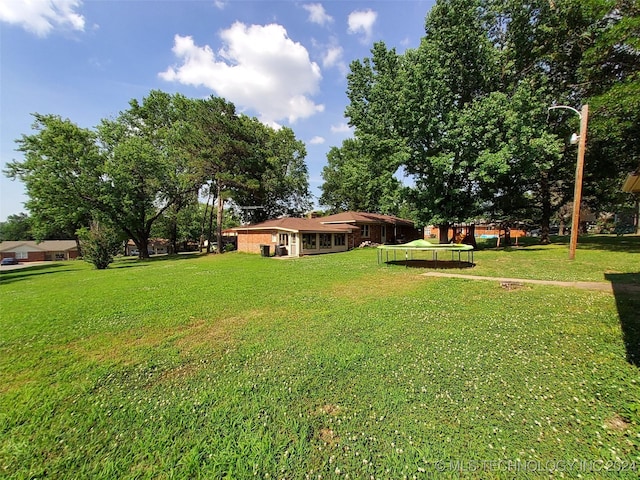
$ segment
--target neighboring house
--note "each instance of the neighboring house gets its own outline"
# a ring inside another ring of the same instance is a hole
[[[154,238],[149,240],[148,245],[149,255],[158,254],[167,254],[168,252],[169,241],[165,239]],[[133,240],[128,240],[125,249],[125,254],[128,256],[135,256],[139,255],[138,249]]]
[[[232,229],[226,229],[222,231],[222,244],[224,249],[228,244],[232,245],[234,250],[237,249],[237,232]],[[212,241],[212,249],[217,249],[217,232],[213,232]],[[208,243],[208,239],[203,241],[203,246],[207,247]]]
[[[640,194],[640,167],[636,171],[628,174],[623,185],[622,189],[624,192],[631,193]]]
[[[345,251],[358,246],[363,242],[368,241],[375,243],[402,243],[421,238],[421,232],[415,228],[413,222],[392,216],[359,212],[346,212],[325,217],[307,218],[279,218],[257,224],[238,227],[231,229],[238,234],[237,247],[239,251],[254,253],[262,253],[262,246],[268,246],[271,253],[289,256],[297,256]]]
[[[238,227],[231,229],[237,233],[237,247],[238,251],[250,253],[262,253],[263,248],[268,247],[270,253],[275,253],[282,256],[291,256],[296,257],[304,255],[345,251],[353,247],[353,232],[358,230],[356,226],[342,224],[334,225],[325,225],[316,219],[298,218],[279,218],[256,224]]]
[[[417,229],[412,221],[393,216],[374,213],[348,211],[332,215],[316,218],[324,224],[331,224],[335,225],[340,224],[351,225],[359,228],[354,234],[354,240],[355,246],[359,245],[363,242],[368,241],[378,244],[395,244],[406,243],[423,237],[421,230]]]
[[[623,185],[622,190],[627,193],[636,194],[636,201],[634,217],[633,222],[635,226],[636,234],[640,234],[640,166],[635,172],[629,173]]]
[[[32,241],[6,241],[0,243],[0,254],[1,258],[13,257],[22,262],[49,261],[54,261],[74,259],[78,257],[78,248],[75,240],[46,240],[39,243]]]
[[[504,236],[505,230],[504,228],[497,224],[474,224],[474,236],[477,238],[499,238],[500,236]],[[471,224],[461,224],[450,227],[448,231],[448,238],[453,239],[455,243],[460,243],[467,234]],[[439,236],[439,227],[434,225],[425,226],[424,233],[424,239],[428,240],[437,239]],[[516,228],[510,228],[510,236],[513,238],[517,238],[526,236],[526,232],[524,230]]]

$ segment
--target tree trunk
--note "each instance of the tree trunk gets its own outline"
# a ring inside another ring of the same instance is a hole
[[[74,239],[75,241],[78,254],[78,257],[81,258],[83,257],[81,245],[79,238],[77,235],[74,235]],[[126,252],[126,241],[125,243],[125,254]]]
[[[439,225],[438,224],[439,232],[439,243],[444,244],[448,244],[449,242],[448,234],[449,232],[450,225],[447,221],[447,223],[443,223]]]
[[[217,190],[217,253],[222,253],[222,243],[223,239],[222,234],[223,212],[224,205],[224,201],[222,197],[222,193],[220,185],[218,185]]]
[[[640,196],[638,196],[637,198],[636,196],[635,208],[634,223],[637,235],[640,235]]]
[[[543,172],[541,178],[541,196],[542,206],[541,229],[541,236],[540,243],[545,245],[550,243],[549,235],[550,229],[551,205],[551,196],[548,178],[548,172]]]
[[[211,195],[209,193],[206,204],[201,226],[201,232],[200,239],[199,250],[201,253],[204,245],[206,221],[209,207],[209,203]]]
[[[474,247],[474,249],[477,249],[477,244],[475,236],[475,224],[472,224],[467,227],[467,232],[462,241],[463,245],[464,244],[470,245]]]
[[[138,258],[142,260],[143,259],[149,259],[150,257],[148,245],[149,241],[148,242],[148,237],[132,238],[138,250]]]
[[[506,226],[504,230],[505,231],[504,244],[503,246],[506,247],[511,246],[511,236],[510,227]]]
[[[177,224],[177,219],[174,217],[171,221],[170,230],[170,236],[168,250],[168,254],[174,254],[178,253],[177,236],[178,227]]]
[[[211,245],[213,237],[213,209],[212,207],[210,213],[209,217],[209,221],[207,237],[207,245],[206,252],[207,254],[211,253]]]

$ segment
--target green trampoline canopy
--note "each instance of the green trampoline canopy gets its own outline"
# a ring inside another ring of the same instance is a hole
[[[378,247],[378,263],[381,263],[397,262],[397,255],[398,251],[404,251],[404,261],[407,262],[414,260],[413,252],[428,251],[432,251],[432,261],[437,265],[439,252],[451,252],[451,259],[453,262],[456,251],[459,265],[461,261],[461,252],[467,252],[467,264],[473,265],[473,246],[465,244],[435,244],[423,239],[419,239],[404,244],[392,245],[382,245]],[[390,252],[393,252],[393,258],[389,260]],[[386,260],[383,259],[386,254]]]

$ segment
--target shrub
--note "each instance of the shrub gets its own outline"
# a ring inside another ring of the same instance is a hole
[[[117,254],[121,247],[121,242],[116,232],[111,228],[94,221],[90,228],[83,228],[77,231],[83,259],[89,263],[92,263],[96,269],[106,269],[113,260],[114,255]]]

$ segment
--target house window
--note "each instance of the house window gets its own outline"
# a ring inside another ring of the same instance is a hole
[[[277,233],[273,232],[272,234],[271,241],[272,243],[276,243],[277,241]]]
[[[303,249],[316,249],[317,247],[317,243],[316,234],[314,233],[312,234],[303,234]]]
[[[285,233],[281,233],[280,235],[279,233],[279,245],[288,245],[289,243],[289,235]]]
[[[361,236],[364,238],[369,238],[370,236],[370,230],[369,225],[363,225],[361,231]]]
[[[15,258],[19,260],[24,260],[28,259],[28,252],[21,251],[17,251],[15,254]]]
[[[344,234],[334,234],[334,245],[337,246],[345,246],[346,242],[346,235]]]
[[[320,248],[323,249],[330,249],[331,247],[331,234],[320,234]]]

